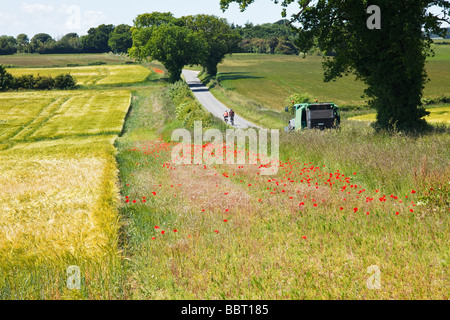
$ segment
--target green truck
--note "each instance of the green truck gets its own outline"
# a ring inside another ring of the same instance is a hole
[[[301,130],[306,129],[318,129],[322,130],[332,128],[337,128],[340,123],[340,114],[339,107],[333,103],[301,103],[285,108],[285,112],[292,112],[295,116],[295,118],[289,121],[289,126],[285,127],[285,131]]]

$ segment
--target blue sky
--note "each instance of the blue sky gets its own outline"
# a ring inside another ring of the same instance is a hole
[[[172,12],[176,17],[200,13],[217,15],[237,24],[244,25],[247,21],[257,24],[268,22],[274,22],[281,19],[281,7],[270,0],[258,0],[242,13],[234,2],[224,14],[220,9],[219,0],[102,0],[69,0],[65,1],[49,0],[38,0],[14,1],[0,0],[0,35],[4,34],[14,36],[23,33],[27,34],[30,38],[37,33],[47,33],[56,38],[73,31],[81,35],[86,34],[89,27],[96,27],[102,23],[118,25],[123,23],[131,25],[133,20],[138,14],[155,11],[164,12]],[[293,14],[299,6],[294,2],[288,10],[288,15]]]
[[[133,20],[138,14],[155,11],[164,12],[171,12],[177,17],[202,13],[207,14],[213,14],[225,18],[231,23],[243,25],[248,21],[257,24],[268,22],[274,22],[281,19],[281,7],[268,0],[258,0],[245,11],[241,13],[237,5],[233,3],[224,14],[220,9],[219,0],[120,0],[69,0],[65,1],[47,0],[8,1],[0,0],[0,34],[15,36],[21,33],[25,33],[31,38],[34,34],[44,32],[56,37],[72,32],[76,32],[80,35],[86,34],[89,27],[95,27],[103,23],[118,25],[123,23],[132,25]],[[291,11],[295,11],[295,3]]]

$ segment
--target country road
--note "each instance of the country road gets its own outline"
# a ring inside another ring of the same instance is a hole
[[[183,74],[186,82],[189,86],[193,92],[198,101],[212,114],[216,117],[223,120],[223,115],[226,110],[229,110],[229,108],[223,104],[212,95],[207,87],[202,84],[198,77],[199,72],[197,71],[183,70]],[[236,113],[235,119],[235,123],[234,127],[239,129],[243,129],[251,127],[259,128],[260,127],[244,119],[237,114]]]

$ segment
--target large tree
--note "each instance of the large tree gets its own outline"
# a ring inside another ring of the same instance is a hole
[[[133,46],[129,51],[129,55],[133,58],[140,60],[157,60],[163,64],[168,71],[171,82],[175,82],[181,79],[182,70],[184,66],[201,63],[206,53],[207,44],[205,40],[193,31],[182,25],[181,20],[174,18],[171,13],[163,13],[155,12],[153,13],[140,15],[134,22],[134,27],[132,28],[133,40]]]
[[[232,30],[226,19],[221,18],[211,15],[200,14],[193,16],[187,16],[180,18],[183,22],[184,25],[193,31],[200,37],[204,39],[207,45],[207,53],[202,59],[201,64],[206,70],[209,75],[216,76],[218,64],[222,62],[226,55],[233,52],[237,47],[242,38],[237,32]]]
[[[304,53],[317,42],[322,51],[336,53],[333,58],[328,57],[324,63],[325,73],[325,81],[330,81],[352,72],[367,85],[366,94],[370,99],[369,105],[377,110],[376,129],[398,129],[404,131],[420,130],[426,126],[426,122],[423,118],[427,113],[421,104],[424,86],[427,81],[425,66],[426,58],[432,54],[430,34],[444,35],[445,30],[440,28],[441,21],[447,21],[450,10],[450,1],[441,0],[296,0],[300,11],[292,16],[291,25],[299,24],[298,32],[300,36],[297,44]],[[375,12],[367,9],[372,5],[377,5],[381,10],[381,28],[371,28],[371,14]],[[226,10],[231,2],[238,2],[242,11],[255,0],[220,0],[222,9]],[[294,0],[273,1],[281,4],[283,16],[286,16],[286,9]],[[427,10],[433,6],[441,7],[443,17],[437,17]]]

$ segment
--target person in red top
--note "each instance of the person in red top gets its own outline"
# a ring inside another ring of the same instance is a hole
[[[227,122],[229,114],[228,111],[225,111],[223,117],[224,115],[224,121]]]

